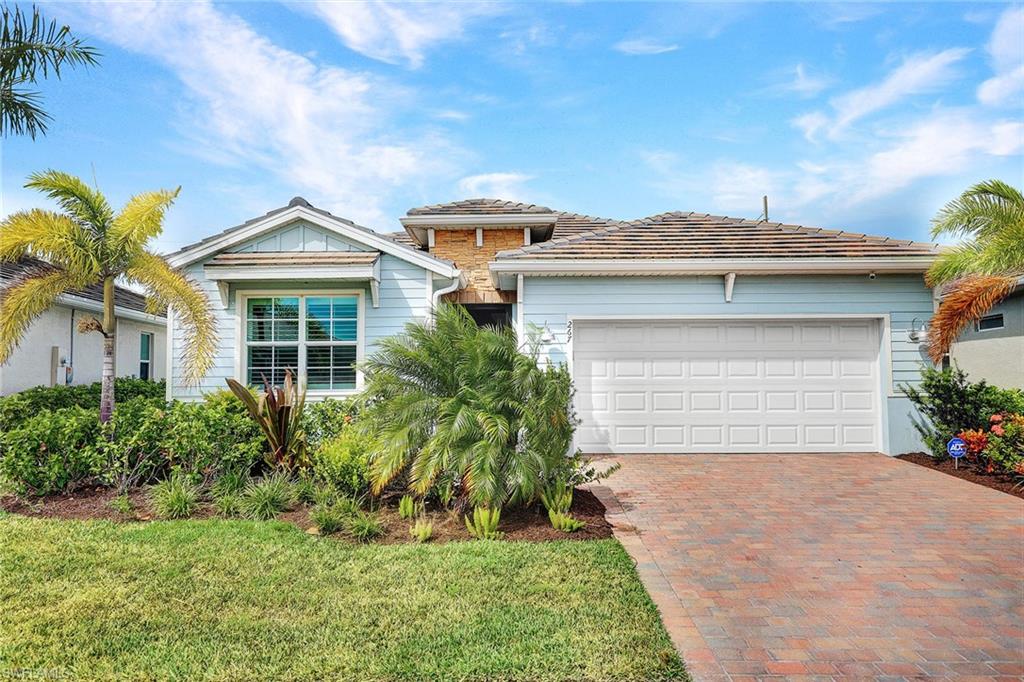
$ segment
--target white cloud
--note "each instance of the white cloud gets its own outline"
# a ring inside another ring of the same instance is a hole
[[[828,116],[821,112],[815,111],[800,116],[792,120],[793,126],[800,130],[806,139],[816,143],[818,133],[825,128],[829,124],[830,120]]]
[[[803,63],[799,63],[787,73],[788,79],[773,86],[769,90],[778,93],[791,93],[803,97],[812,97],[818,94],[832,83],[832,79],[824,75],[810,74]]]
[[[377,0],[336,2],[329,0],[322,0],[317,2],[298,2],[295,7],[315,14],[329,26],[348,48],[373,59],[393,64],[405,63],[414,68],[422,65],[427,49],[462,38],[466,27],[472,20],[501,12],[502,8],[498,4],[469,2],[396,4]]]
[[[458,183],[458,189],[461,195],[473,198],[497,198],[517,201],[525,199],[526,190],[523,186],[532,176],[516,172],[497,172],[464,177]]]
[[[1002,13],[994,29],[987,48],[995,72],[994,76],[981,84],[976,95],[981,103],[992,106],[1011,102],[1019,107],[1022,99],[1013,97],[1024,92],[1024,7],[1017,6],[1009,8]]]
[[[626,39],[614,44],[613,49],[624,54],[635,56],[642,55],[656,55],[675,51],[679,49],[678,45],[662,42],[652,38],[643,37],[645,38]]]
[[[467,121],[472,117],[467,113],[462,111],[449,109],[445,109],[434,112],[433,116],[438,119],[459,122],[463,122]]]
[[[304,56],[277,46],[240,18],[216,8],[209,2],[186,3],[69,5],[82,13],[79,24],[119,47],[156,58],[181,80],[188,100],[181,108],[181,127],[188,138],[189,152],[216,162],[271,174],[282,192],[301,191],[313,202],[370,225],[386,220],[382,205],[395,188],[436,177],[443,172],[436,159],[450,158],[460,152],[428,130],[405,138],[389,127],[388,113],[417,105],[411,92],[370,75],[314,62]]]

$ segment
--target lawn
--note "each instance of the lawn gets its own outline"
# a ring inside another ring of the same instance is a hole
[[[215,520],[120,524],[103,521],[57,521],[5,515],[0,524],[0,677],[42,675],[93,678],[149,679],[570,680],[637,680],[686,679],[682,666],[623,548],[614,540],[582,542],[455,542],[442,545],[355,545],[308,535],[290,524]]]

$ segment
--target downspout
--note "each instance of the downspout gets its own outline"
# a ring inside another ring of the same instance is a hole
[[[461,271],[453,280],[451,284],[433,292],[431,312],[435,311],[439,305],[441,297],[447,294],[452,293],[462,288],[466,285],[465,275]]]

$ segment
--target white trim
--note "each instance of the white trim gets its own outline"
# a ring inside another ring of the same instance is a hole
[[[478,227],[475,229],[476,237],[476,247],[483,247],[483,228]]]
[[[307,394],[313,401],[327,397],[352,395],[362,390],[364,383],[364,377],[360,367],[364,361],[365,351],[365,291],[356,289],[349,290],[339,289],[271,289],[267,290],[246,289],[235,291],[235,320],[236,324],[235,361],[235,380],[244,383],[247,370],[244,349],[247,343],[245,339],[247,299],[254,297],[300,297],[299,322],[300,338],[305,336],[305,306],[302,302],[302,297],[315,296],[357,296],[356,381],[355,389],[333,390],[310,390]],[[304,370],[307,341],[296,341],[299,351],[297,371],[301,382],[305,385],[305,375]]]
[[[496,286],[500,275],[522,273],[541,276],[590,275],[595,276],[642,275],[722,275],[732,272],[750,274],[867,274],[872,272],[887,273],[920,273],[926,271],[933,260],[934,256],[909,256],[897,258],[827,258],[671,259],[653,259],[547,260],[529,260],[523,259],[490,261],[489,266],[492,281]]]
[[[891,318],[889,313],[793,313],[771,314],[745,313],[741,314],[657,315],[596,315],[566,316],[568,336],[565,346],[569,375],[574,378],[574,339],[576,335],[576,322],[635,320],[639,321],[734,320],[763,320],[767,321],[808,319],[817,320],[871,319],[879,321],[880,328],[877,364],[880,376],[879,395],[882,399],[876,431],[879,445],[883,453],[889,453],[888,422],[888,399],[902,397],[896,394],[893,373],[893,358]],[[575,432],[572,444],[572,451],[578,450]],[[884,371],[887,376],[881,376]]]
[[[531,245],[532,237],[532,233],[530,228],[523,228],[524,238],[523,243],[525,247]]]
[[[57,304],[93,312],[103,313],[104,309],[103,303],[90,299],[69,294],[62,294],[57,297]],[[147,313],[126,308],[119,306],[115,306],[115,316],[127,319],[154,324],[160,324],[166,321],[166,316],[151,315]]]
[[[1005,329],[1005,315],[1001,312],[996,312],[994,313],[987,313],[975,321],[974,326],[974,332],[982,334],[995,331],[1000,331]],[[982,321],[988,318],[993,318],[999,316],[1001,325],[998,327],[994,327],[987,329],[981,329],[980,325]]]
[[[407,227],[432,226],[460,226],[477,227],[520,226],[535,225],[539,226],[554,225],[557,220],[557,215],[553,213],[548,214],[540,213],[538,214],[486,214],[482,215],[466,214],[418,214],[400,218],[400,223]]]
[[[523,274],[517,274],[516,301],[516,331],[518,340],[521,346],[525,341],[525,328],[524,324],[525,314],[524,310],[525,290],[525,282]]]
[[[726,303],[732,302],[734,288],[736,277],[736,272],[729,272],[724,275],[724,295]]]
[[[280,212],[206,241],[167,257],[168,262],[174,267],[179,268],[192,264],[229,247],[252,239],[272,230],[298,220],[302,220],[335,233],[341,236],[424,268],[443,276],[452,277],[456,267],[426,253],[403,246],[366,228],[358,227],[345,221],[327,216],[303,206],[292,206]]]
[[[174,350],[173,337],[173,310],[168,309],[166,324],[165,361],[166,380],[165,401],[170,402],[173,397],[173,354]]]
[[[434,228],[429,228],[427,231],[427,245],[429,249],[434,249],[436,241],[436,236]]]
[[[370,280],[378,276],[379,269],[375,264],[357,265],[315,266],[300,265],[238,266],[212,265],[204,266],[204,275],[208,280],[236,282],[280,280]]]

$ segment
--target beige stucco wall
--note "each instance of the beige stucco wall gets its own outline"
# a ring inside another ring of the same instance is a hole
[[[953,362],[967,373],[970,379],[977,381],[983,379],[991,384],[1007,388],[1024,388],[1024,292],[1020,292],[993,308],[991,313],[1001,313],[1004,317],[1004,328],[1000,330],[978,331],[972,328],[963,334],[951,350],[950,357]]]
[[[56,306],[42,314],[29,329],[9,361],[0,367],[0,395],[6,395],[40,385],[51,385],[51,347],[59,347],[59,355],[73,365],[73,384],[86,384],[101,380],[102,370],[102,336],[95,332],[83,334],[72,328],[79,320],[94,313],[63,306]],[[156,380],[166,378],[166,326],[119,318],[116,351],[116,371],[118,376],[138,376],[140,355],[141,333],[147,332],[155,335],[152,363],[152,377]],[[64,367],[58,367],[58,383],[64,383]]]

